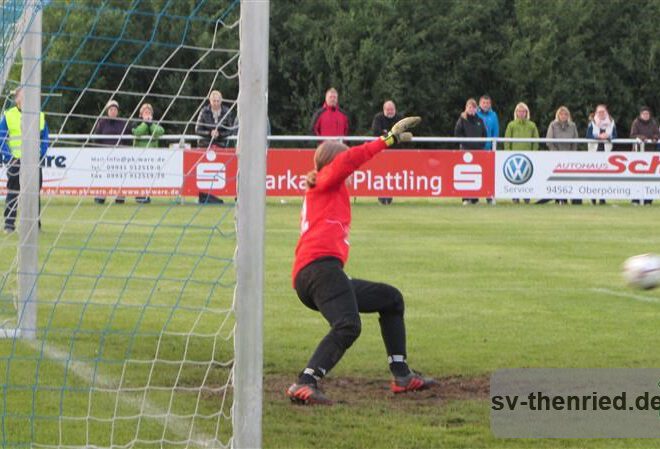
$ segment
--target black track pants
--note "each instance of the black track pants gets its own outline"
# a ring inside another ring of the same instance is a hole
[[[335,258],[322,258],[308,265],[299,272],[295,280],[295,286],[299,299],[309,308],[320,311],[331,327],[329,333],[322,339],[307,366],[321,373],[329,372],[358,337],[361,331],[361,322],[359,313],[371,313],[378,312],[382,337],[388,355],[406,355],[406,338],[404,320],[404,303],[401,293],[395,288],[387,284],[349,278],[344,272],[340,261]]]

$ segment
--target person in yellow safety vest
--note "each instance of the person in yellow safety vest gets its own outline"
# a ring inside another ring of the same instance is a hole
[[[10,233],[14,231],[18,206],[18,196],[20,192],[20,163],[22,154],[21,127],[21,113],[24,101],[24,93],[22,88],[17,88],[14,94],[15,106],[4,111],[0,124],[0,152],[3,164],[7,167],[7,187],[6,204],[4,212],[4,233]],[[43,160],[49,145],[49,133],[44,114],[40,112],[40,160]],[[39,172],[39,190],[42,185],[42,170],[40,163]],[[42,223],[39,219],[39,228]]]

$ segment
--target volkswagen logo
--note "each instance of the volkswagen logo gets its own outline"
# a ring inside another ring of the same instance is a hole
[[[503,168],[503,173],[506,179],[511,183],[517,185],[524,184],[529,181],[533,174],[533,165],[530,159],[524,155],[520,154],[514,154],[506,159]]]

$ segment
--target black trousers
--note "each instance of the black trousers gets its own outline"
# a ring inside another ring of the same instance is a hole
[[[311,309],[320,311],[330,325],[331,329],[318,345],[307,366],[322,374],[329,372],[358,337],[361,331],[361,322],[359,313],[380,313],[379,322],[384,343],[388,355],[406,355],[406,335],[404,321],[404,304],[402,295],[397,289],[387,284],[349,278],[343,270],[341,262],[335,258],[322,258],[308,265],[299,272],[295,280],[295,289],[302,303]]]
[[[6,203],[4,212],[5,228],[15,230],[18,205],[18,199],[20,191],[20,159],[11,159],[7,167],[7,188]],[[39,190],[41,189],[43,181],[42,176],[42,168],[39,166]],[[40,196],[39,198],[39,217],[40,215]],[[39,227],[40,225],[40,218],[39,220]]]

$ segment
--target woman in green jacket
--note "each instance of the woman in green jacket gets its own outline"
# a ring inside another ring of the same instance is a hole
[[[514,112],[514,120],[508,123],[505,133],[505,138],[539,138],[539,133],[536,124],[530,120],[530,114],[528,106],[523,101],[516,105]],[[520,151],[534,151],[538,150],[539,144],[536,142],[505,142],[504,145],[505,150]],[[531,200],[527,198],[523,200],[527,205]],[[519,203],[519,199],[515,198],[513,200],[514,203]]]
[[[148,103],[144,103],[140,108],[139,115],[140,119],[140,123],[132,129],[132,134],[135,136],[134,141],[134,147],[150,148],[159,147],[159,139],[164,133],[164,128],[153,121],[153,107]],[[136,197],[136,202],[142,204],[150,203],[150,197]]]
[[[521,102],[516,105],[514,112],[514,120],[508,123],[505,133],[505,138],[539,138],[539,133],[536,124],[530,120],[530,114],[528,106],[525,103]],[[504,145],[505,150],[522,151],[533,151],[538,150],[539,144],[536,142],[531,143],[527,142],[506,142]]]

